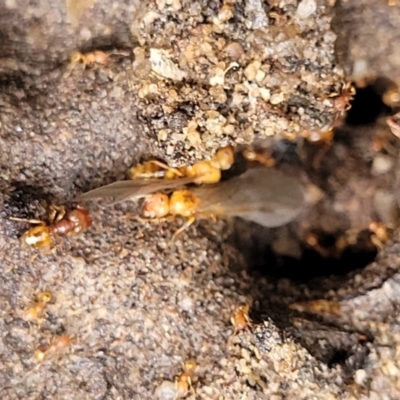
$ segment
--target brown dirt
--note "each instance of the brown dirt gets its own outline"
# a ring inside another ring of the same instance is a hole
[[[344,75],[334,58],[335,36],[330,26],[333,15],[347,15],[338,36],[351,32],[351,22],[359,30],[375,29],[369,17],[362,18],[352,2],[338,2],[335,10],[330,0],[270,1],[267,8],[257,1],[227,1],[224,10],[221,1],[186,1],[118,2],[96,1],[47,4],[9,0],[1,4],[0,31],[2,50],[0,61],[0,242],[1,256],[0,383],[1,399],[174,399],[174,380],[182,371],[182,363],[194,358],[198,365],[194,386],[196,399],[389,399],[400,397],[398,310],[399,287],[398,262],[400,250],[396,198],[398,140],[381,120],[374,125],[340,127],[331,146],[310,144],[300,138],[301,131],[318,132],[334,120],[333,94],[340,89]],[[128,168],[143,158],[155,155],[176,166],[212,156],[217,148],[228,143],[244,145],[256,139],[272,150],[280,168],[300,172],[325,194],[315,206],[308,205],[299,219],[284,227],[269,230],[243,221],[199,221],[171,243],[172,233],[184,222],[180,219],[160,224],[138,221],[134,205],[122,204],[109,208],[94,204],[89,207],[94,223],[85,235],[69,238],[48,255],[22,247],[17,238],[27,226],[9,221],[9,216],[41,218],[50,202],[71,206],[77,194],[124,177]],[[389,63],[373,41],[362,39],[355,45],[355,33],[340,54],[358,55],[362,45],[371,59],[372,74],[397,80],[398,65]],[[26,322],[23,315],[37,292],[50,289],[55,298],[40,321]],[[100,50],[111,54],[108,64],[70,69],[69,60],[72,52]],[[64,334],[74,338],[69,348],[39,364],[34,358],[35,350]],[[240,304],[249,304],[255,325],[232,338],[231,315]],[[326,299],[337,305],[340,312],[301,313],[288,306],[313,299]],[[383,244],[377,257],[368,224],[378,220],[394,227],[392,238]],[[362,2],[363,9],[376,14],[374,3],[382,18],[394,18],[400,7],[391,8],[382,2]],[[378,24],[389,39],[398,36],[400,24]],[[239,43],[244,52],[237,60],[235,52],[223,50],[232,42]],[[311,231],[320,242],[318,249],[306,243]],[[338,238],[350,245],[342,254],[338,254]],[[340,59],[346,69],[353,62],[350,56]],[[233,61],[237,63],[225,76],[221,74]],[[149,56],[161,57],[151,64]]]

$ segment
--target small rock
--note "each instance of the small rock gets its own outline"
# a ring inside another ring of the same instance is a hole
[[[171,400],[175,399],[176,393],[176,384],[170,381],[164,381],[156,388],[155,393],[156,398],[160,400]]]
[[[384,174],[388,172],[392,169],[393,165],[393,161],[391,157],[381,154],[379,154],[375,156],[375,157],[372,164],[371,171],[372,175],[376,176]]]
[[[297,9],[297,10],[296,14],[299,19],[306,19],[316,12],[317,6],[315,0],[305,0],[301,1]]]

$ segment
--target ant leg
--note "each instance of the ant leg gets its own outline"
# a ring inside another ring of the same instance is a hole
[[[189,376],[188,381],[189,389],[192,395],[194,396],[195,394],[195,390],[192,383],[192,380]]]
[[[167,171],[166,172],[166,173],[170,173],[179,177],[183,177],[184,175],[179,169],[171,167],[164,163],[160,161],[156,160],[151,160],[146,163],[157,165],[155,166],[157,166]]]
[[[176,393],[174,397],[173,396],[173,400],[178,400],[180,396],[179,389],[178,381],[175,381],[175,389]]]
[[[47,225],[43,221],[35,219],[30,219],[14,217],[9,217],[9,220],[28,223],[32,224],[45,225]]]
[[[171,242],[174,242],[177,236],[185,230],[192,225],[195,220],[195,216],[190,216],[186,223],[182,226],[174,233],[172,237]]]
[[[209,214],[208,217],[214,224],[217,223],[217,217],[213,214]]]
[[[247,161],[253,162],[257,162],[260,164],[269,168],[274,167],[276,164],[276,160],[272,155],[270,151],[265,149],[266,150],[260,151],[261,150],[256,150],[250,147],[244,149],[242,153],[244,157]]]
[[[319,169],[319,168],[321,164],[322,160],[327,153],[331,148],[331,145],[327,143],[324,143],[323,146],[322,146],[314,157],[312,161],[312,167],[315,169]]]
[[[174,216],[169,215],[165,217],[159,218],[145,218],[140,216],[136,214],[132,215],[127,214],[128,217],[132,216],[133,219],[141,223],[158,223],[169,222],[174,220]]]
[[[185,175],[177,168],[173,168],[162,162],[157,160],[149,160],[130,169],[130,179],[152,179],[156,178],[161,179],[173,179],[177,177],[181,177]]]
[[[66,214],[66,210],[64,206],[57,206],[53,204],[49,206],[49,220],[51,224],[52,224],[56,223],[60,221],[64,218]]]
[[[37,365],[30,370],[22,377],[21,382],[24,382],[28,377],[28,376],[38,370],[42,365],[42,363],[41,363]]]

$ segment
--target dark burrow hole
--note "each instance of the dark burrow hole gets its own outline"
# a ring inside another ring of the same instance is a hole
[[[392,81],[384,77],[380,77],[364,87],[355,89],[357,90],[346,117],[346,123],[352,126],[356,126],[372,124],[380,117],[391,115],[398,111],[399,104],[390,100],[390,93],[397,90],[396,84]]]
[[[331,276],[336,276],[335,280],[330,280],[330,284],[325,286],[327,291],[341,288],[340,284],[345,282],[348,274],[353,275],[374,261],[378,253],[378,249],[372,241],[372,233],[366,229],[358,232],[355,242],[341,250],[338,244],[345,233],[345,228],[335,234],[326,233],[317,229],[311,232],[318,241],[318,245],[312,246],[307,242],[307,235],[300,231],[300,226],[296,221],[284,227],[274,228],[265,228],[253,223],[239,219],[234,222],[234,233],[230,236],[230,241],[234,247],[240,251],[247,265],[247,271],[256,281],[261,277],[271,278],[276,281],[280,279],[289,279],[295,286],[297,281],[310,287],[317,286],[319,290],[324,288],[318,285],[319,280],[326,282]]]
[[[319,245],[318,251],[313,249],[294,235],[290,240],[300,240],[293,252],[298,252],[300,249],[299,257],[295,257],[277,253],[274,248],[276,242],[278,242],[281,229],[269,229],[238,220],[235,225],[235,232],[231,239],[235,246],[240,250],[248,264],[248,269],[252,274],[271,277],[277,279],[283,278],[305,283],[315,278],[326,277],[333,275],[344,276],[350,272],[360,270],[373,261],[377,254],[377,249],[370,239],[370,233],[366,231],[360,232],[357,243],[347,248],[339,255],[335,255],[335,243],[338,237],[323,233],[318,237]],[[246,230],[246,239],[242,234]]]
[[[324,257],[318,252],[312,249],[308,249],[306,243],[300,243],[301,258],[279,255],[273,249],[276,236],[282,228],[272,229],[263,228],[238,219],[235,223],[235,232],[230,239],[236,248],[240,250],[247,264],[246,271],[252,279],[252,285],[243,294],[252,296],[253,304],[250,315],[257,325],[270,318],[281,330],[283,337],[290,336],[304,347],[317,359],[324,363],[330,368],[340,365],[342,369],[342,377],[345,382],[351,382],[354,372],[363,366],[369,353],[369,343],[374,340],[368,332],[360,332],[352,326],[343,325],[342,321],[328,312],[324,315],[315,314],[311,311],[301,312],[289,308],[290,304],[322,299],[332,300],[332,293],[337,293],[343,287],[351,287],[350,292],[346,290],[351,296],[356,296],[360,287],[356,285],[352,288],[352,282],[356,282],[355,276],[374,260],[377,254],[377,250],[368,239],[368,232],[362,232],[357,243],[344,252],[340,257]],[[334,246],[334,237],[327,235],[320,241],[327,251]],[[295,232],[295,222],[285,231],[286,236],[290,231]],[[295,321],[302,321],[299,327]]]
[[[249,265],[249,271],[278,279],[283,278],[305,282],[317,277],[326,277],[332,275],[344,276],[350,272],[360,270],[374,260],[377,254],[377,247],[371,242],[372,235],[367,226],[358,232],[356,240],[337,256],[335,249],[337,241],[348,228],[346,220],[336,234],[328,233],[321,230],[318,221],[321,216],[315,213],[308,223],[310,232],[315,232],[318,239],[318,246],[310,246],[305,240],[299,224],[293,223],[285,227],[273,229],[262,228],[254,224],[238,221],[232,241],[242,252]],[[396,107],[384,103],[385,94],[398,89],[390,79],[379,78],[365,87],[357,90],[346,119],[346,125],[338,128],[328,150],[323,152],[322,162],[316,167],[314,162],[315,156],[325,145],[299,144],[282,141],[272,144],[271,153],[277,161],[278,168],[290,165],[310,177],[312,182],[325,192],[330,198],[334,198],[338,181],[344,188],[347,184],[347,177],[343,179],[343,175],[354,176],[373,181],[374,177],[370,175],[371,163],[369,151],[375,138],[374,124],[382,117],[398,112]],[[274,249],[273,243],[283,229],[291,240],[297,241],[301,254],[295,257],[279,255]],[[350,161],[348,171],[344,171],[347,165],[337,154],[346,151],[345,159]],[[329,179],[336,174],[340,175],[335,186],[329,186]],[[371,127],[368,134],[356,129],[367,125]],[[360,150],[366,149],[367,154],[361,154]],[[338,212],[337,218],[342,218]]]
[[[0,210],[0,220],[2,225],[3,233],[6,237],[17,238],[22,235],[29,225],[25,222],[19,222],[11,220],[11,218],[31,219],[35,219],[45,212],[46,203],[52,202],[52,196],[48,194],[45,190],[19,182],[12,182],[10,192],[6,194],[5,201]]]

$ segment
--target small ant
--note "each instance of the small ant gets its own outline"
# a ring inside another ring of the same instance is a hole
[[[231,318],[231,322],[234,327],[234,331],[232,335],[233,336],[234,336],[239,332],[246,329],[248,327],[254,326],[253,325],[253,323],[249,316],[249,306],[247,305],[242,305],[237,308],[234,314]]]
[[[242,151],[243,158],[244,157],[247,161],[252,162],[256,162],[269,168],[275,166],[276,164],[276,159],[272,157],[272,156],[269,151],[265,150],[263,151],[255,150],[251,148],[247,148]]]
[[[34,356],[37,362],[41,363],[50,357],[61,354],[72,344],[74,339],[68,335],[61,335],[61,336],[54,338],[50,346],[46,347],[40,347],[35,351]]]
[[[384,245],[390,238],[393,230],[392,227],[388,226],[381,222],[380,222],[375,221],[370,223],[368,229],[371,233],[370,239],[377,249],[381,251],[384,246]]]
[[[339,94],[335,93],[329,96],[331,97],[335,97],[333,101],[333,106],[338,115],[342,117],[351,107],[351,103],[356,93],[356,90],[352,82],[343,83],[343,84]]]
[[[79,65],[83,66],[83,70],[87,67],[100,66],[98,65],[104,66],[108,64],[111,56],[119,55],[120,56],[129,56],[129,53],[121,51],[115,51],[108,54],[100,50],[90,52],[86,53],[77,52],[73,53],[70,59],[70,63],[68,67],[67,72],[64,74],[64,78],[68,78],[73,70]]]
[[[109,60],[109,55],[102,51],[92,51],[94,52],[84,53],[77,52],[73,53],[70,59],[70,63],[67,68],[67,70],[63,77],[68,78],[72,72],[77,66],[82,65],[84,70],[86,67],[90,67],[94,65],[106,65]]]
[[[25,374],[21,381],[23,381],[30,375],[35,371],[39,370],[41,367],[43,362],[50,358],[65,352],[68,347],[76,340],[69,335],[65,335],[65,334],[54,338],[49,346],[41,346],[35,350],[34,354],[34,358],[38,364],[33,368]]]
[[[320,315],[325,315],[327,314],[335,316],[340,316],[340,304],[335,301],[331,301],[323,299],[318,299],[316,300],[312,300],[292,303],[289,306],[290,309],[297,311],[301,313],[308,313]]]
[[[186,397],[190,391],[194,394],[193,384],[194,376],[194,372],[197,366],[196,362],[194,360],[190,360],[184,363],[184,371],[177,377],[176,382],[176,394],[174,400]]]
[[[35,300],[28,309],[23,311],[22,316],[28,322],[32,321],[37,320],[44,314],[46,306],[51,301],[53,297],[51,293],[47,291],[43,291],[45,292],[41,292],[35,296]]]
[[[86,53],[82,53],[78,52],[74,53],[71,57],[70,64],[73,66],[80,64],[82,64],[86,66],[90,66],[94,64],[99,64],[104,65],[108,62],[109,58],[109,55],[102,51],[97,50],[92,52]]]

